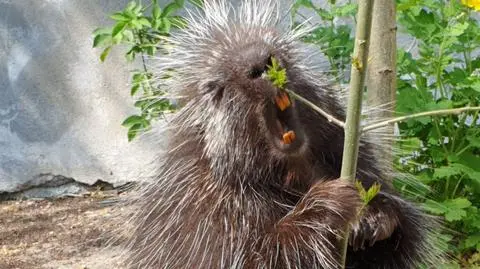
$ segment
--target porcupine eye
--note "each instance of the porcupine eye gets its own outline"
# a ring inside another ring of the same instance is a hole
[[[254,67],[249,71],[248,76],[251,79],[255,79],[261,77],[262,74],[265,70],[265,68]]]

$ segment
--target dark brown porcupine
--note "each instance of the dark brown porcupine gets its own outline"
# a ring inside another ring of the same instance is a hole
[[[159,60],[158,74],[171,76],[168,80],[160,80],[161,86],[170,89],[182,98],[183,106],[160,135],[167,145],[156,166],[155,175],[136,201],[135,229],[124,261],[133,268],[339,268],[340,240],[347,224],[353,222],[361,204],[358,192],[353,184],[338,180],[342,156],[343,130],[301,103],[295,102],[282,111],[274,100],[280,93],[263,74],[274,56],[287,71],[287,87],[339,118],[344,118],[344,109],[335,93],[308,65],[307,57],[296,40],[307,32],[302,27],[292,31],[279,30],[278,5],[273,1],[245,1],[238,10],[223,1],[207,1],[203,10],[189,19],[189,27],[169,38],[168,54]],[[427,219],[416,207],[398,197],[384,181],[384,175],[372,152],[373,144],[362,140],[357,177],[367,189],[375,182],[381,183],[381,192],[371,201],[359,223],[353,224],[347,258],[348,268],[416,268],[418,264],[430,261],[435,249],[430,245]],[[281,135],[292,130],[296,135],[291,143],[284,143]]]

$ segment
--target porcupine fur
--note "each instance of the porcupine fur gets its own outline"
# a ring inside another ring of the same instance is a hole
[[[338,179],[343,145],[343,130],[298,101],[283,114],[277,110],[273,101],[279,90],[262,76],[273,55],[287,71],[287,88],[306,98],[336,117],[344,118],[344,108],[337,95],[308,63],[309,58],[298,39],[308,31],[302,27],[292,30],[281,29],[278,5],[275,1],[249,0],[236,9],[224,1],[206,1],[202,11],[189,14],[188,27],[168,38],[167,54],[158,59],[157,76],[168,74],[171,78],[158,80],[160,86],[181,97],[182,107],[173,117],[159,139],[167,141],[165,152],[159,156],[153,178],[135,201],[134,228],[125,260],[130,268],[340,268],[340,239],[345,226],[354,220],[361,203],[354,185]],[[347,268],[412,268],[433,258],[433,249],[429,242],[428,218],[413,205],[397,196],[385,181],[385,174],[372,152],[374,145],[362,139],[357,176],[366,189],[376,182],[382,185],[380,193],[371,201],[359,223],[353,223],[347,258]],[[283,145],[276,132],[279,116],[298,136],[291,145]]]

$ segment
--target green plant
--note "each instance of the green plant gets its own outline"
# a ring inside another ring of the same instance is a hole
[[[399,159],[403,163],[396,166],[401,170],[413,173],[417,183],[427,184],[430,188],[418,188],[400,180],[395,183],[407,193],[417,194],[423,204],[424,208],[432,213],[443,216],[451,229],[460,233],[451,237],[454,247],[453,252],[466,263],[471,254],[480,251],[480,139],[479,116],[478,111],[469,113],[432,118],[425,117],[407,121],[399,125],[402,136],[409,138],[399,143],[402,154]],[[480,57],[474,53],[480,43],[480,25],[478,20],[474,19],[469,8],[462,5],[457,1],[435,1],[431,0],[415,1],[401,0],[398,5],[400,23],[407,32],[415,38],[418,43],[418,55],[414,56],[407,50],[398,50],[398,88],[397,113],[406,114],[429,110],[470,106],[477,106],[480,102]]]
[[[356,1],[350,1],[341,5],[337,4],[335,0],[328,0],[328,8],[322,8],[316,5],[310,0],[296,0],[292,9],[292,14],[293,18],[301,17],[300,22],[295,23],[297,25],[301,23],[306,19],[299,12],[303,7],[310,10],[317,14],[320,22],[309,35],[303,38],[304,42],[313,44],[318,46],[328,61],[330,67],[329,74],[340,83],[344,83],[348,81],[346,74],[348,73],[346,69],[350,66],[351,60],[351,56],[353,52],[353,36],[351,27],[348,21],[354,21],[357,9]]]
[[[445,232],[441,238],[450,241],[452,247],[451,252],[459,257],[460,262],[465,266],[479,265],[478,258],[480,247],[480,122],[478,112],[465,112],[458,114],[439,117],[423,117],[411,119],[398,124],[402,139],[397,144],[399,151],[395,167],[401,171],[411,173],[415,180],[395,179],[394,184],[405,195],[415,199],[428,211],[444,217],[450,230]],[[480,43],[480,32],[479,21],[472,16],[473,11],[457,1],[427,0],[398,0],[397,4],[399,29],[414,38],[418,44],[418,56],[404,49],[398,50],[398,78],[396,114],[400,116],[427,111],[468,106],[478,106],[480,101],[480,59],[477,48]],[[320,46],[335,75],[346,73],[353,42],[350,36],[351,29],[349,25],[332,23],[339,18],[348,18],[356,12],[350,2],[341,6],[335,5],[335,1],[330,1],[327,10],[318,7],[308,0],[297,0],[293,13],[294,18],[299,18],[298,11],[300,6],[314,11],[320,20],[320,25],[303,41]],[[339,10],[351,10],[346,13]],[[459,231],[458,235],[450,231]]]
[[[146,57],[157,55],[158,47],[166,42],[164,37],[170,36],[172,29],[185,27],[186,22],[181,16],[175,15],[178,10],[183,8],[185,4],[183,0],[176,0],[169,2],[162,10],[156,0],[150,0],[148,5],[143,5],[141,1],[132,1],[122,10],[111,15],[110,18],[114,21],[114,25],[109,28],[99,28],[93,32],[94,38],[93,47],[102,47],[103,51],[100,56],[100,61],[104,61],[114,46],[123,45],[127,47],[125,55],[127,62],[133,62],[137,57],[141,58],[143,68],[132,71],[132,84],[130,94],[136,97],[135,107],[140,108],[140,114],[132,115],[125,119],[122,125],[128,128],[128,141],[132,140],[138,133],[149,129],[153,120],[158,119],[164,112],[173,110],[175,108],[171,103],[169,99],[164,97],[165,91],[155,85],[151,82],[153,77],[152,71],[147,68]],[[160,52],[158,57],[165,52]]]

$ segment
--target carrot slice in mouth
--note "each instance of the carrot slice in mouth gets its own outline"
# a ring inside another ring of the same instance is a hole
[[[276,96],[275,97],[275,101],[277,105],[280,110],[280,111],[284,111],[286,109],[291,106],[291,102],[289,98],[287,93],[283,92],[281,92]]]
[[[283,134],[282,139],[283,139],[283,143],[286,144],[290,144],[295,140],[296,136],[294,131],[292,130],[289,131]]]

